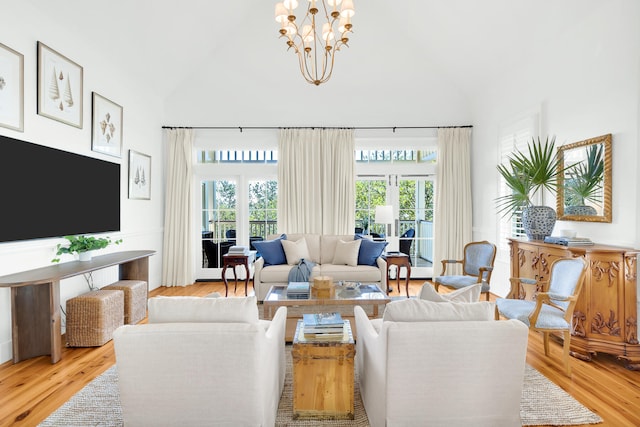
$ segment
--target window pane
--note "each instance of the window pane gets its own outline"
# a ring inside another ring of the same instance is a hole
[[[277,181],[273,180],[267,181],[249,181],[249,213],[250,241],[262,240],[266,240],[268,236],[277,232]]]
[[[356,222],[355,226],[356,230],[364,234],[376,233],[380,234],[384,234],[384,224],[374,224],[375,214],[375,206],[386,205],[386,180],[356,180],[356,207],[355,216]]]
[[[201,220],[203,259],[203,268],[216,268],[221,266],[221,258],[235,242],[236,218],[236,183],[232,181],[221,180],[217,181],[203,181],[201,185],[202,211]]]

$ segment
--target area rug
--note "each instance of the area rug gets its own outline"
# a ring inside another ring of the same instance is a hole
[[[117,374],[115,366],[109,369],[86,386],[39,425],[43,427],[85,427],[89,426],[104,427],[122,427],[123,423],[117,384]],[[525,372],[524,387],[521,405],[521,418],[524,426],[539,425],[573,425],[602,423],[602,419],[579,403],[563,390],[527,364]],[[355,386],[355,420],[316,421],[292,420],[292,365],[290,352],[287,351],[287,370],[284,389],[278,410],[276,421],[276,427],[318,426],[353,427],[368,427],[369,423],[361,399],[357,380]]]

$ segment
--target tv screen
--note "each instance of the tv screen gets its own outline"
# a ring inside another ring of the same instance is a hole
[[[120,231],[120,164],[89,157],[14,139],[0,135],[0,198],[2,205],[0,209],[0,242],[13,241],[115,231]]]

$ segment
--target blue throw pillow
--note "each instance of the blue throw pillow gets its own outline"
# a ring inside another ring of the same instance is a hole
[[[287,263],[286,257],[282,245],[281,240],[286,239],[286,235],[284,233],[276,239],[267,241],[254,241],[253,244],[256,249],[264,259],[264,265],[278,265]]]
[[[388,243],[384,241],[374,241],[364,238],[360,235],[356,235],[355,238],[358,239],[362,239],[359,251],[358,258],[358,265],[366,265],[377,266],[376,259],[381,256],[381,255]]]

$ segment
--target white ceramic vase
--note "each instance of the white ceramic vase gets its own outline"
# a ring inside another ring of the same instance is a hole
[[[78,254],[79,258],[79,261],[91,261],[92,257],[92,251],[87,251],[83,252],[79,252]]]

